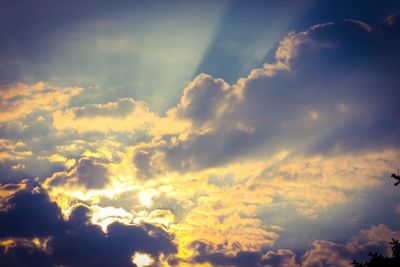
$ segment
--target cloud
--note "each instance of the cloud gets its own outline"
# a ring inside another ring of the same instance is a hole
[[[19,140],[0,139],[0,147],[1,145],[0,154],[0,161],[11,160],[12,160],[16,161],[24,159],[31,156],[32,152],[29,150],[27,150],[27,144],[23,142],[25,141]]]
[[[184,122],[170,118],[160,116],[156,113],[152,112],[145,102],[126,98],[122,98],[115,102],[111,102],[104,104],[90,104],[79,107],[75,107],[62,110],[56,110],[53,114],[53,125],[57,130],[62,131],[71,130],[78,133],[97,132],[139,132],[150,133],[151,135],[170,134],[181,131],[185,126]]]
[[[221,252],[211,252],[214,248],[210,245],[200,242],[196,242],[191,245],[197,252],[198,254],[193,258],[193,262],[198,263],[209,263],[215,266],[256,266],[260,262],[261,256],[259,253],[253,252],[239,252],[235,255],[230,256],[225,254]]]
[[[389,243],[392,238],[398,239],[400,236],[400,232],[391,230],[385,225],[380,225],[372,226],[371,228],[363,230],[349,242],[345,245],[323,240],[314,241],[311,248],[302,257],[302,266],[307,267],[326,265],[345,266],[349,266],[351,261],[354,259],[365,261],[369,252],[376,252],[385,255],[390,255],[390,248]]]
[[[109,225],[105,234],[100,227],[89,222],[88,208],[81,205],[76,207],[70,215],[68,220],[64,219],[58,206],[50,200],[45,190],[38,185],[30,184],[2,186],[2,190],[13,191],[7,196],[2,198],[0,214],[0,222],[2,226],[0,232],[0,237],[4,242],[1,247],[1,260],[16,265],[24,264],[28,258],[34,262],[39,262],[45,266],[61,265],[76,266],[133,266],[131,258],[134,252],[148,253],[157,262],[161,254],[167,256],[177,252],[171,236],[162,229],[149,224],[137,225],[127,225],[115,222]],[[30,241],[35,238],[47,238],[43,248]],[[6,247],[4,244],[14,244]],[[25,255],[30,255],[26,258],[21,257]]]
[[[211,119],[214,120],[223,110],[223,106],[219,106],[229,95],[230,91],[230,87],[223,79],[214,79],[210,76],[206,74],[200,74],[184,89],[183,94],[176,110],[171,110],[170,113],[175,112],[177,116],[190,119],[192,121],[197,124],[202,124]]]
[[[137,149],[134,154],[132,163],[133,162],[134,163],[136,170],[136,177],[139,179],[147,178],[151,178],[155,176],[156,175],[155,171],[156,167],[154,162],[156,157],[153,151],[141,150]]]
[[[191,245],[196,249],[197,253],[193,258],[192,261],[196,263],[209,263],[213,266],[217,266],[258,267],[264,266],[265,267],[297,267],[301,266],[296,262],[295,254],[292,250],[280,249],[276,251],[261,252],[259,251],[257,252],[241,251],[233,255],[226,254],[222,252],[215,252],[215,247],[206,244],[201,242],[196,242]]]
[[[12,241],[8,240],[9,246],[0,246],[0,262],[6,266],[48,266],[52,266],[52,261],[47,252],[39,247],[37,247],[35,243],[27,240],[14,240]]]
[[[54,173],[51,177],[47,179],[46,183],[48,186],[67,185],[82,185],[90,189],[100,189],[105,187],[109,181],[109,175],[107,165],[98,160],[92,158],[82,157],[76,163],[69,171],[65,172],[58,172]]]
[[[24,189],[16,192],[2,200],[2,208],[0,214],[1,227],[0,234],[0,238],[26,237],[24,238],[43,237],[48,236],[55,232],[62,231],[66,226],[58,207],[55,203],[51,202],[47,194],[43,192],[38,186],[34,186],[27,184],[23,184]]]
[[[102,165],[94,163],[92,160],[88,159],[80,159],[76,171],[79,178],[79,181],[89,188],[100,188],[105,186],[108,180],[107,173],[107,168]]]
[[[235,84],[229,85],[221,79],[215,79],[208,75],[202,74],[195,78],[187,87],[177,107],[169,110],[166,114],[191,122],[192,127],[174,136],[165,136],[159,147],[151,146],[146,153],[151,155],[155,149],[164,155],[166,165],[172,169],[183,172],[219,166],[246,156],[254,157],[265,156],[276,153],[278,149],[289,149],[297,153],[323,155],[381,149],[399,146],[400,127],[397,115],[400,111],[396,101],[398,94],[395,70],[398,66],[400,55],[394,44],[400,45],[397,29],[393,25],[390,32],[386,24],[374,29],[360,21],[346,20],[341,22],[316,25],[303,32],[291,33],[282,40],[276,51],[275,62],[251,71],[248,77],[242,78]],[[391,58],[387,61],[382,59]]]
[[[74,87],[64,88],[60,88],[54,85],[42,82],[40,82],[30,85],[19,83],[3,85],[0,88],[0,105],[1,109],[0,114],[0,122],[6,122],[14,120],[20,117],[31,113],[37,110],[43,110],[50,111],[67,106],[71,98],[79,94],[82,90],[82,88]]]
[[[276,251],[269,251],[262,256],[262,263],[266,266],[270,267],[268,266],[274,267],[272,266],[281,267],[296,267],[300,266],[296,263],[295,253],[293,251],[285,249],[279,249]]]
[[[373,28],[359,21],[351,20],[316,25],[303,32],[289,34],[280,42],[275,55],[275,62],[265,64],[234,84],[202,74],[195,78],[185,89],[177,106],[160,115],[152,111],[146,103],[128,98],[102,104],[87,104],[80,107],[69,107],[69,99],[80,92],[80,88],[57,88],[41,82],[30,86],[22,84],[4,86],[3,104],[12,109],[13,104],[19,108],[25,106],[32,112],[32,106],[52,112],[51,118],[40,116],[49,121],[49,140],[35,143],[46,145],[45,149],[50,150],[50,141],[68,143],[75,139],[77,134],[85,134],[85,138],[103,137],[122,138],[115,136],[137,133],[149,138],[155,137],[152,143],[140,147],[133,155],[138,177],[154,177],[167,169],[185,172],[219,166],[247,157],[267,157],[283,149],[289,149],[295,153],[312,154],[326,154],[385,148],[398,145],[399,127],[397,118],[393,115],[399,112],[396,102],[395,72],[398,56],[394,45],[400,41],[395,37],[398,29],[394,16],[379,27]],[[22,126],[34,131],[28,124]],[[52,101],[50,106],[42,101]],[[26,105],[19,101],[28,101]],[[387,62],[382,58],[390,58]]]
[[[81,107],[74,109],[75,115],[77,118],[86,117],[91,118],[99,116],[110,117],[125,117],[134,110],[136,106],[142,103],[137,103],[131,99],[121,99],[117,102],[113,102],[105,104],[91,104]]]
[[[5,108],[2,117],[7,125],[0,129],[8,136],[0,140],[0,162],[4,176],[23,178],[26,173],[32,181],[38,175],[35,185],[6,185],[1,188],[2,204],[0,215],[3,261],[16,265],[25,264],[23,257],[42,265],[111,266],[131,265],[130,257],[136,252],[150,254],[157,263],[162,253],[167,257],[178,252],[170,232],[176,235],[183,256],[190,249],[196,252],[191,262],[243,266],[309,266],[338,263],[344,265],[370,248],[385,248],[382,238],[396,233],[383,226],[362,234],[344,245],[340,241],[362,223],[351,215],[351,226],[342,226],[346,233],[331,232],[336,241],[325,241],[318,219],[323,223],[335,216],[328,214],[339,205],[349,205],[369,189],[382,183],[381,176],[398,162],[399,133],[397,80],[399,33],[396,17],[390,17],[377,28],[355,20],[315,25],[304,32],[290,33],[278,44],[274,62],[265,64],[232,85],[206,74],[200,74],[187,85],[178,104],[161,115],[154,112],[145,102],[127,98],[94,104],[85,104],[69,101],[82,89],[58,88],[42,83],[30,86],[21,84],[4,87],[0,102]],[[273,248],[279,241],[307,242],[317,239],[303,256],[302,263],[296,262],[295,250]],[[311,224],[290,230],[285,225],[289,220]],[[75,207],[77,202],[100,205]],[[60,207],[63,212],[73,210],[68,219],[61,214]],[[87,257],[97,250],[99,257]]]
[[[392,238],[398,239],[400,236],[400,232],[389,229],[386,225],[381,224],[362,230],[347,243],[343,244],[333,242],[325,240],[317,240],[312,243],[311,248],[306,251],[300,259],[296,255],[292,250],[286,249],[253,251],[241,251],[235,254],[226,253],[223,246],[215,246],[199,241],[191,243],[196,253],[192,258],[192,262],[199,263],[209,263],[214,266],[252,266],[256,267],[261,266],[270,267],[305,267],[328,266],[348,267],[354,259],[364,261],[368,258],[368,252],[376,252],[380,254],[387,255],[391,254],[389,243]]]

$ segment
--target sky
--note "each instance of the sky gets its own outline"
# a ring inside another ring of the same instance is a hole
[[[3,0],[0,12],[0,266],[246,266],[293,267],[350,266],[353,259],[366,262],[370,251],[391,255],[389,240],[400,237],[400,188],[394,186],[390,174],[400,172],[400,5],[399,1],[345,0],[185,1],[97,1]]]

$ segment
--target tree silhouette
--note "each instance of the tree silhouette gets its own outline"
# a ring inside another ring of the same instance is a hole
[[[392,255],[391,257],[387,256],[384,256],[377,253],[371,253],[370,251],[369,255],[371,258],[368,262],[364,263],[360,263],[354,260],[351,264],[355,267],[396,267],[400,266],[400,244],[398,240],[392,239],[392,242],[390,242],[391,247],[392,251]]]
[[[398,181],[394,184],[396,186],[400,184],[400,175],[395,173],[392,173],[391,176],[391,178],[395,179],[396,180]]]
[[[390,242],[392,252],[392,256],[384,256],[377,253],[373,253],[369,252],[369,256],[372,258],[367,262],[363,263],[357,262],[355,259],[351,264],[355,267],[399,267],[400,265],[400,244],[398,240],[392,239],[392,242]],[[400,175],[395,173],[392,173],[390,177],[398,181],[394,184],[396,186],[400,184]]]

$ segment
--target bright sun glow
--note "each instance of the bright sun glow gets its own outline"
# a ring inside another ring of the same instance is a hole
[[[133,217],[130,213],[126,211],[122,208],[107,207],[103,208],[98,206],[93,206],[92,208],[93,212],[91,221],[94,224],[100,225],[103,231],[107,233],[107,228],[109,224],[116,222],[125,223],[123,224],[128,224],[132,221]]]
[[[139,193],[139,202],[144,206],[149,207],[153,204],[152,199],[157,193],[157,191],[153,190],[146,190],[148,191],[143,191]]]
[[[141,253],[135,253],[132,257],[132,262],[138,266],[138,267],[142,267],[149,266],[154,262],[152,258],[149,255]]]

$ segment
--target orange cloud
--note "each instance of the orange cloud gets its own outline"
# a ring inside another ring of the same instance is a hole
[[[118,132],[123,131],[136,132],[147,132],[153,135],[168,134],[176,133],[182,131],[186,126],[185,122],[167,117],[162,117],[150,110],[145,102],[126,99],[121,99],[116,102],[112,102],[105,104],[92,104],[77,108],[71,108],[64,110],[57,110],[53,112],[53,125],[56,129],[61,131],[70,130],[80,133],[91,132]]]
[[[0,114],[0,122],[7,122],[31,113],[37,110],[43,110],[50,111],[67,106],[71,98],[79,94],[83,90],[77,87],[61,88],[54,85],[41,82],[38,83],[31,85],[20,83],[4,85],[0,89],[2,93],[0,96],[0,105],[1,109]]]

